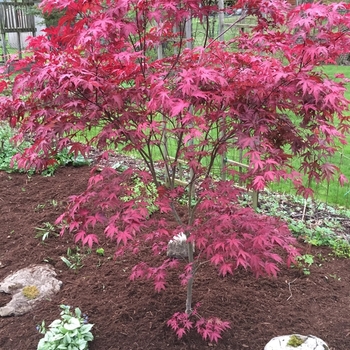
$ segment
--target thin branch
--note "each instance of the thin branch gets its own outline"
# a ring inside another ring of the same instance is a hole
[[[204,46],[204,48],[208,48],[209,47],[216,41],[221,37],[227,32],[230,30],[237,24],[247,17],[249,15],[243,15],[240,17],[226,29],[223,32],[219,33],[212,41],[211,40],[207,46]]]

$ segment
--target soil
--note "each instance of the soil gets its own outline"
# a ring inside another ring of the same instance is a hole
[[[184,349],[199,349],[262,350],[272,337],[295,333],[316,336],[324,340],[332,350],[350,350],[350,260],[336,258],[329,249],[301,245],[302,253],[315,255],[315,261],[310,268],[310,275],[304,275],[299,269],[282,267],[278,277],[274,279],[265,278],[255,279],[252,274],[243,270],[236,271],[234,275],[223,278],[218,276],[213,268],[206,265],[200,270],[194,286],[194,302],[201,304],[199,312],[206,317],[217,316],[230,322],[232,328],[225,332],[218,344],[208,343],[193,331],[179,340],[165,322],[177,311],[185,311],[185,288],[181,287],[177,275],[170,276],[168,288],[163,293],[156,293],[151,282],[129,280],[130,270],[140,260],[139,256],[128,256],[116,260],[112,259],[115,248],[114,244],[108,240],[100,242],[106,254],[99,257],[94,248],[90,253],[80,247],[78,251],[82,260],[82,268],[70,270],[60,257],[67,256],[67,249],[77,252],[73,236],[67,234],[60,238],[52,234],[44,241],[36,236],[37,228],[48,222],[53,223],[64,209],[70,195],[77,194],[84,190],[89,176],[89,167],[66,167],[58,170],[54,177],[31,176],[15,173],[0,173],[1,188],[0,201],[1,218],[0,235],[0,281],[11,273],[32,264],[52,264],[63,283],[60,293],[36,306],[34,310],[23,316],[0,318],[0,350],[35,350],[41,336],[35,328],[44,320],[48,324],[59,317],[59,304],[65,304],[80,308],[89,318],[89,322],[94,324],[93,331],[95,339],[90,345],[89,350]],[[9,295],[0,293],[0,307],[9,301]]]

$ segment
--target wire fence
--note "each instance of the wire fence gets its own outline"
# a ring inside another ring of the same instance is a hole
[[[314,192],[314,200],[322,202],[328,205],[340,207],[350,208],[350,182],[346,182],[342,187],[337,177],[330,181],[324,181],[317,183],[314,180],[310,185]],[[217,157],[211,170],[212,175],[218,178],[222,178],[223,170],[223,165],[233,169],[238,173],[236,180],[237,186],[244,188],[247,186],[240,180],[241,176],[249,166],[249,161],[244,155],[244,151],[237,149],[231,149],[226,153],[224,163],[220,157]],[[343,152],[338,152],[328,161],[333,164],[339,169],[340,173],[344,174],[350,181],[350,155]],[[279,182],[269,183],[267,187],[268,191],[296,195],[296,190],[291,180],[283,180]],[[178,166],[176,172],[176,176],[180,185],[186,185],[186,175],[188,168],[186,162],[178,159]],[[176,141],[171,136],[167,139],[168,145],[169,157],[174,159],[175,154],[171,151],[176,149]],[[258,205],[258,195],[255,191],[251,191],[252,197],[252,204],[254,208]],[[293,162],[293,168],[297,171],[300,165],[300,160],[296,158]],[[206,159],[204,158],[201,164],[205,165]],[[305,183],[307,182],[305,178]]]
[[[350,182],[347,182],[342,186],[336,177],[330,181],[323,181],[316,183],[315,181],[311,183],[311,187],[314,192],[314,198],[318,201],[323,202],[328,205],[338,206],[343,207],[350,208]],[[344,174],[350,181],[350,170],[349,166],[350,162],[350,155],[347,155],[342,152],[338,152],[331,158],[329,162],[335,165],[339,168],[340,173]],[[271,190],[278,192],[281,192],[295,194],[295,190],[293,185],[291,181],[284,181],[279,183],[275,183],[270,186]]]

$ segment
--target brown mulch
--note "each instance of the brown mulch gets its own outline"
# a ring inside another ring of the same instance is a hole
[[[221,341],[216,345],[202,340],[194,331],[179,341],[172,330],[167,327],[166,322],[177,311],[183,311],[185,306],[185,291],[175,274],[170,278],[167,290],[159,294],[155,292],[151,282],[129,280],[130,270],[141,258],[130,256],[117,260],[111,259],[116,248],[112,242],[101,241],[106,254],[100,257],[94,249],[89,253],[80,248],[84,266],[77,270],[69,269],[59,257],[67,255],[67,248],[75,249],[73,237],[67,234],[62,238],[51,235],[45,242],[35,237],[37,228],[48,222],[53,223],[65,207],[68,196],[84,191],[90,168],[60,168],[54,177],[31,176],[0,172],[1,189],[0,196],[1,223],[0,228],[0,280],[15,271],[33,264],[48,263],[54,266],[63,286],[61,292],[50,300],[46,300],[29,313],[23,316],[0,318],[0,350],[34,350],[42,335],[37,332],[36,326],[45,320],[47,324],[59,317],[59,304],[65,304],[80,308],[94,325],[93,332],[95,339],[90,346],[90,350],[145,349],[199,349],[262,350],[267,342],[275,336],[295,333],[318,336],[326,342],[332,350],[350,350],[350,260],[335,258],[327,248],[303,247],[305,253],[315,255],[315,262],[310,268],[310,276],[305,276],[295,268],[282,268],[277,279],[261,278],[257,280],[249,272],[239,271],[233,276],[224,278],[218,277],[212,268],[205,265],[200,271],[194,287],[194,302],[202,304],[199,311],[204,317],[215,316],[231,322],[231,329],[225,332]],[[0,293],[0,307],[10,301],[7,295]]]

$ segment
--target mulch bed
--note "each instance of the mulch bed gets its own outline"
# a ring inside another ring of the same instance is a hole
[[[221,341],[217,345],[204,341],[194,331],[179,341],[172,330],[167,327],[166,322],[177,311],[185,311],[185,289],[181,287],[176,274],[170,276],[167,290],[159,294],[155,292],[151,282],[129,280],[131,268],[145,256],[150,260],[162,257],[150,257],[147,252],[141,252],[141,256],[127,256],[116,260],[112,258],[115,251],[114,243],[101,239],[101,245],[105,251],[105,256],[99,256],[94,249],[88,254],[84,254],[83,267],[77,270],[69,269],[59,257],[66,256],[68,247],[75,251],[74,238],[68,234],[62,237],[49,236],[44,242],[39,238],[35,238],[37,228],[48,222],[53,223],[63,210],[70,195],[79,193],[84,190],[89,176],[89,168],[64,167],[58,170],[54,177],[31,176],[0,172],[1,189],[0,200],[1,219],[0,234],[0,280],[15,271],[33,264],[49,263],[55,267],[59,279],[63,281],[62,291],[50,300],[46,300],[25,316],[0,318],[0,350],[35,350],[42,335],[37,332],[36,326],[45,320],[47,324],[59,317],[59,304],[65,304],[80,308],[94,325],[93,332],[95,339],[90,346],[90,350],[145,349],[199,349],[262,350],[267,342],[275,336],[295,333],[318,336],[326,342],[332,350],[350,350],[350,260],[335,258],[329,249],[302,246],[303,253],[315,255],[315,262],[310,268],[310,276],[305,276],[298,269],[282,267],[278,277],[274,279],[263,278],[255,279],[250,272],[239,270],[232,276],[223,278],[218,276],[213,268],[205,264],[200,271],[194,285],[194,302],[201,304],[199,312],[205,316],[216,316],[231,322],[231,329],[225,332]],[[9,296],[0,292],[0,307],[9,302]]]

